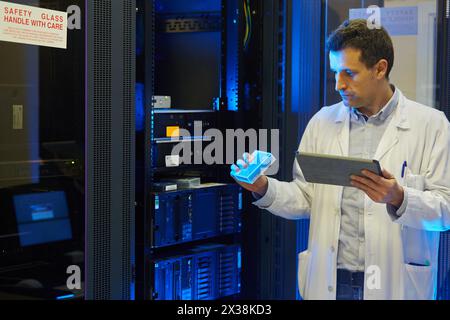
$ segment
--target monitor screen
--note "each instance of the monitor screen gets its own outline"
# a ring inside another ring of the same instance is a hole
[[[65,193],[60,190],[55,192],[37,193],[33,194],[15,195],[13,199],[19,237],[20,245],[24,247],[72,239],[72,231],[70,222],[67,202]]]

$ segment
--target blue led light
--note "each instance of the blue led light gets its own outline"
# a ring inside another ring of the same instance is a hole
[[[190,288],[186,288],[182,290],[182,300],[192,300],[192,289]]]
[[[155,196],[155,210],[158,210],[159,208],[159,196]]]
[[[136,83],[135,88],[135,92],[136,96],[135,96],[136,118],[136,130],[139,132],[143,131],[145,126],[145,105],[144,101],[145,97],[145,88],[144,84],[140,83]]]
[[[233,24],[227,31],[227,51],[226,90],[226,94],[228,106],[228,111],[237,111],[239,107],[238,106],[238,92],[239,62],[239,27],[237,23],[237,18],[238,9],[235,2],[231,2],[228,11],[229,15],[232,20]]]
[[[239,249],[237,253],[237,265],[239,270],[240,270],[242,265],[241,264],[241,250]]]
[[[56,300],[63,300],[73,298],[76,296],[73,294],[67,294],[69,295],[65,295],[56,297]]]
[[[238,210],[242,210],[243,206],[242,192],[239,192],[238,199]]]
[[[136,296],[135,298],[136,292],[136,284],[134,280],[133,279],[130,283],[129,290],[130,288],[130,300],[132,301],[136,300]]]

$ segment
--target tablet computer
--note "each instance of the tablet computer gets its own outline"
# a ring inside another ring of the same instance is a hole
[[[316,154],[300,152],[296,152],[296,158],[305,178],[307,182],[313,183],[335,185],[352,187],[350,176],[353,175],[362,176],[361,171],[364,170],[368,170],[380,176],[382,176],[381,166],[377,160],[372,160],[338,156],[332,155]]]

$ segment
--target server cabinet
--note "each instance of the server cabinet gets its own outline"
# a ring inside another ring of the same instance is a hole
[[[206,133],[211,129],[225,133],[225,129],[234,127],[231,105],[237,105],[239,92],[238,68],[242,46],[240,1],[137,1],[137,62],[140,70],[136,76],[136,89],[139,94],[136,99],[137,197],[136,262],[136,299],[214,299],[237,295],[240,282],[240,270],[237,266],[237,258],[241,243],[242,190],[229,178],[229,166],[222,161],[207,164],[204,160],[204,149],[216,141]],[[191,252],[198,246],[207,246],[217,242],[222,245],[233,247],[234,267],[228,270],[221,258],[224,254],[215,249],[198,255]],[[220,290],[221,281],[225,283]],[[193,287],[186,287],[189,282]]]

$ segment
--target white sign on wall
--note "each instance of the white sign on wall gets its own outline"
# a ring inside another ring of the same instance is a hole
[[[417,6],[412,6],[408,7],[388,7],[380,8],[381,18],[381,24],[388,32],[392,36],[402,36],[417,35],[418,31],[418,10]],[[350,9],[349,14],[349,19],[358,19],[356,18],[368,19],[371,11],[364,8],[363,9],[357,8],[359,9]]]
[[[67,48],[67,12],[44,9],[36,7],[22,5],[0,1],[0,41],[4,41],[65,49]]]

